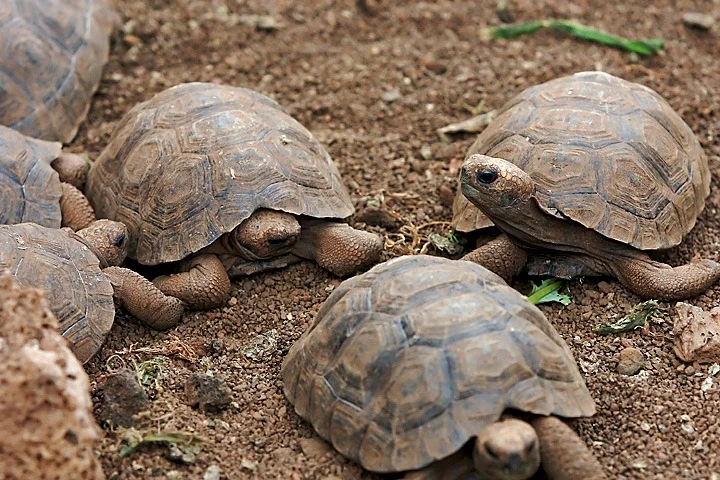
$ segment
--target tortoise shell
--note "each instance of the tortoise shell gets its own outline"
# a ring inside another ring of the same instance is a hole
[[[99,350],[114,322],[113,288],[109,280],[101,270],[97,256],[83,243],[63,229],[53,229],[29,223],[0,226],[0,270],[7,269],[15,277],[19,284],[38,288],[44,291],[51,309],[60,322],[60,333],[70,341],[73,352],[82,363],[86,362]]]
[[[12,224],[30,222],[53,228],[60,228],[62,218],[60,204],[62,189],[58,174],[51,166],[51,162],[57,158],[61,150],[61,143],[51,142],[31,138],[4,126],[0,126],[0,206],[0,224]]]
[[[327,152],[311,133],[290,116],[273,100],[249,89],[205,83],[188,83],[175,86],[134,107],[122,118],[109,143],[90,170],[86,192],[99,218],[107,218],[125,223],[129,231],[129,256],[148,266],[178,260],[209,245],[224,233],[230,232],[257,209],[266,208],[294,214],[325,218],[345,218],[354,212],[349,195],[343,184],[338,170]]]
[[[504,159],[517,165],[530,175],[538,187],[536,197],[541,208],[549,213],[573,220],[608,237],[643,250],[663,249],[677,245],[693,227],[709,193],[710,173],[706,156],[691,129],[659,94],[644,86],[601,72],[581,72],[526,89],[502,107],[494,121],[484,130],[470,149],[468,156],[477,153]],[[454,227],[460,231],[471,231],[493,224],[458,191],[454,206]]]
[[[573,417],[594,415],[595,406],[565,342],[536,307],[489,270],[470,262],[420,255],[392,259],[348,280],[337,287],[322,306],[311,328],[292,346],[282,365],[283,391],[299,415],[311,423],[320,436],[330,441],[337,450],[371,471],[386,472],[417,469],[451,455],[486,426],[499,420],[504,410],[513,409],[535,414]]]
[[[71,141],[87,114],[92,96],[98,87],[103,67],[108,59],[110,34],[117,17],[105,0],[1,0],[0,5],[0,123],[33,137],[64,142]]]

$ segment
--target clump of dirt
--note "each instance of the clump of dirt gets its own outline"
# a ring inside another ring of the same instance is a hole
[[[87,480],[97,480],[106,478],[93,451],[100,433],[92,414],[88,376],[69,348],[65,339],[58,333],[59,323],[49,309],[47,301],[40,290],[18,286],[6,271],[0,277],[0,389],[0,453],[3,479],[52,478],[69,478]]]
[[[449,256],[428,242],[431,234],[447,237],[458,169],[476,134],[438,135],[438,128],[493,110],[528,86],[579,71],[598,69],[648,86],[662,94],[695,132],[709,157],[713,178],[712,191],[697,225],[680,246],[657,257],[676,266],[697,255],[717,260],[720,235],[718,176],[720,109],[720,62],[717,57],[718,31],[686,27],[681,15],[692,11],[719,16],[718,4],[679,1],[632,2],[589,0],[512,1],[499,13],[495,3],[460,0],[369,2],[373,16],[358,8],[354,0],[319,0],[315,2],[240,0],[127,0],[120,4],[125,27],[114,47],[88,118],[71,148],[96,157],[108,140],[115,122],[133,105],[174,84],[189,81],[211,81],[252,88],[273,97],[319,138],[334,158],[360,210],[381,208],[388,214],[368,214],[352,221],[355,226],[387,235],[385,258],[422,251]],[[174,478],[331,479],[380,478],[361,470],[328,447],[294,412],[283,396],[279,372],[283,356],[309,323],[338,280],[308,262],[234,282],[233,295],[228,304],[208,312],[188,312],[179,326],[168,332],[153,332],[121,313],[103,350],[87,367],[93,383],[114,370],[140,362],[162,360],[164,367],[144,384],[154,402],[137,428],[146,433],[185,432],[202,438],[199,451],[188,464],[173,460],[166,442],[149,442],[128,455],[119,456],[127,437],[120,431],[106,429],[99,455],[109,478]],[[675,479],[720,478],[717,412],[720,405],[720,378],[713,366],[682,362],[674,355],[672,328],[676,314],[672,305],[661,303],[660,317],[631,332],[599,337],[595,327],[617,321],[641,300],[613,280],[571,282],[572,303],[567,308],[554,304],[540,307],[570,345],[599,408],[596,416],[573,424],[613,479]],[[563,17],[630,38],[665,38],[667,50],[661,55],[641,57],[547,31],[512,40],[486,41],[485,28],[511,16],[517,22]],[[229,408],[214,413],[191,408],[185,396],[186,379],[195,371],[223,378],[232,392]],[[617,373],[619,353],[630,346],[645,356],[643,368],[633,376]],[[720,304],[720,286],[688,302],[709,311]],[[524,293],[531,291],[527,278],[520,278],[512,285]]]

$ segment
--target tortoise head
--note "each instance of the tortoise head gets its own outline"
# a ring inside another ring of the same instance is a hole
[[[528,174],[515,165],[505,160],[478,154],[474,154],[464,161],[461,172],[461,188],[465,197],[489,216],[494,216],[493,214],[505,215],[514,208],[522,208],[533,195],[535,191],[535,184]]]
[[[295,244],[300,234],[301,227],[296,217],[291,214],[273,210],[261,209],[256,211],[239,225],[229,234],[228,247],[231,251],[248,260],[267,259],[288,253]]]
[[[494,423],[488,426],[477,436],[473,450],[473,461],[478,472],[485,474],[485,478],[509,480],[524,480],[530,478],[539,468],[541,461],[540,457],[539,440],[536,432],[530,424],[521,420],[511,418]]]
[[[76,232],[76,235],[80,237],[86,245],[88,245],[100,259],[101,264],[109,266],[118,266],[124,261],[127,255],[129,243],[127,228],[124,223],[103,219],[94,222],[87,227]]]

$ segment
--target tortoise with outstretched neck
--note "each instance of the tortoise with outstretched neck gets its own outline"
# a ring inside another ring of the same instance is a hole
[[[119,23],[119,18],[106,0],[1,0],[0,5],[0,123],[33,137],[66,143],[72,140],[89,109],[92,97],[100,82],[102,70],[108,58],[111,32]]]
[[[579,276],[607,275],[617,277],[626,287],[641,296],[669,300],[682,299],[700,294],[720,279],[720,263],[707,259],[675,267],[652,260],[646,252],[676,247],[695,224],[709,194],[710,174],[706,156],[689,127],[657,93],[646,87],[600,72],[583,72],[529,88],[510,100],[471,148],[461,170],[461,190],[456,197],[454,223],[458,230],[470,231],[493,222],[504,234],[463,257],[486,266],[507,279],[520,271],[526,262],[528,252],[532,253],[528,273],[568,278]]]
[[[155,284],[166,294],[179,298],[191,308],[210,308],[220,305],[230,294],[230,277],[284,266],[308,258],[336,275],[347,275],[376,263],[384,245],[380,236],[352,228],[342,220],[355,212],[351,199],[330,156],[314,136],[271,99],[249,89],[206,83],[185,83],[168,89],[131,109],[118,124],[108,144],[90,170],[86,192],[99,218],[108,218],[125,223],[129,230],[129,257],[146,266],[173,263],[178,273],[153,279]]]
[[[58,142],[51,142],[28,137],[10,128],[0,126],[0,206],[0,224],[13,224],[29,222],[52,228],[68,227],[74,230],[79,230],[86,227],[96,219],[93,210],[82,192],[90,164],[78,155],[61,151],[62,145]]]
[[[99,220],[74,233],[68,228],[58,229],[48,228],[32,223],[0,226],[0,270],[7,269],[20,284],[35,287],[44,291],[53,312],[60,322],[60,333],[69,340],[72,350],[82,363],[87,362],[101,347],[114,322],[116,302],[134,316],[152,328],[168,328],[180,322],[184,309],[180,301],[164,295],[149,281],[135,272],[119,266],[124,261],[127,251],[127,229],[122,223],[106,220]]]
[[[281,369],[285,395],[301,417],[309,421],[319,435],[329,441],[342,454],[375,472],[406,472],[405,479],[465,479],[470,473],[487,480],[520,480],[530,478],[541,465],[551,480],[598,480],[606,478],[601,467],[583,441],[558,417],[583,417],[595,414],[595,405],[565,342],[536,307],[488,269],[470,262],[420,255],[397,258],[341,283],[323,304],[312,325],[289,350]]]

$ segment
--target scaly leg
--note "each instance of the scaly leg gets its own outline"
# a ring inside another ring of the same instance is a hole
[[[224,265],[215,254],[202,254],[189,258],[181,273],[159,276],[153,280],[154,285],[165,294],[179,298],[191,309],[205,309],[218,307],[230,297],[231,286],[230,281]]]
[[[527,253],[512,242],[506,235],[503,234],[462,257],[461,260],[470,261],[481,265],[495,273],[507,281],[520,272],[527,262]]]
[[[87,199],[80,190],[68,183],[62,182],[62,194],[60,200],[60,205],[62,217],[62,226],[66,226],[75,231],[77,231],[86,227],[96,220],[94,210]]]
[[[608,480],[600,464],[584,442],[571,428],[558,418],[550,416],[546,417],[541,416],[534,419],[530,422],[537,433],[540,444],[540,449],[543,469],[550,480]]]
[[[314,220],[303,220],[299,239],[291,251],[291,253],[300,257],[313,260],[321,267],[338,276],[346,276],[371,266],[378,262],[384,246],[383,239],[378,235],[355,229],[344,223]]]
[[[115,301],[132,315],[152,329],[163,330],[176,326],[181,320],[184,312],[184,307],[179,299],[165,295],[149,281],[134,271],[122,267],[112,266],[102,270],[109,277],[114,290]]]
[[[612,265],[619,280],[629,289],[643,298],[653,298],[661,300],[682,300],[699,295],[716,283],[720,278],[720,264],[711,260],[702,260],[675,267],[653,261],[645,254],[639,252],[633,255],[612,260]]]

